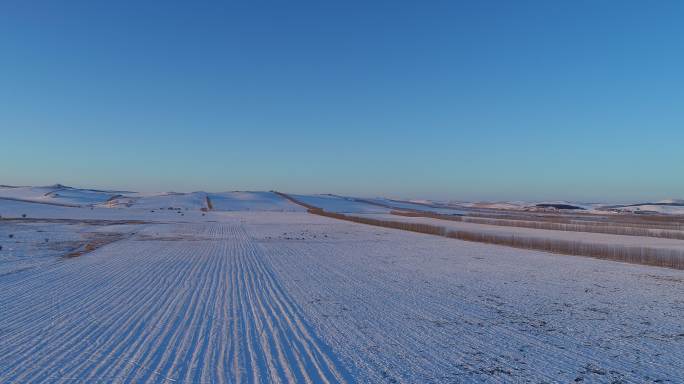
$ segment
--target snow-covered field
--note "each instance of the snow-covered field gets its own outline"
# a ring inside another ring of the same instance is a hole
[[[643,247],[659,249],[668,249],[684,251],[684,240],[663,238],[635,236],[628,236],[597,233],[551,230],[543,230],[528,228],[482,224],[466,222],[459,222],[423,217],[407,217],[388,214],[354,214],[354,216],[365,217],[384,220],[429,224],[446,228],[450,230],[457,230],[505,236],[515,236],[523,238],[533,238],[582,242],[590,244],[597,244],[610,246]]]
[[[345,222],[306,213],[302,208],[270,192],[229,192],[225,194],[131,194],[130,204],[105,204],[121,197],[83,200],[83,195],[73,192],[62,200],[80,208],[16,201],[28,199],[15,191],[10,200],[0,199],[0,359],[0,383],[126,383],[321,382],[433,383],[490,382],[619,382],[684,382],[684,271],[515,249]],[[388,213],[388,209],[324,195],[297,197],[333,210],[375,215]],[[207,195],[214,209],[204,211]],[[98,244],[82,253],[83,244]]]
[[[20,187],[0,186],[0,200],[4,206],[9,201],[22,201],[76,207],[121,208],[130,208],[142,210],[199,210],[203,208],[208,209],[211,203],[211,209],[221,211],[303,211],[303,208],[284,199],[272,192],[252,191],[237,191],[214,193],[209,193],[200,191],[185,193],[170,192],[160,193],[144,193],[124,191],[112,191],[81,189],[56,184],[52,186],[36,187]]]
[[[391,208],[384,207],[356,201],[352,198],[347,198],[331,195],[289,195],[306,204],[321,208],[329,212],[344,213],[389,213]]]
[[[7,199],[15,199],[52,204],[75,205],[102,203],[113,197],[126,192],[114,191],[106,191],[71,188],[58,184],[52,186],[36,187],[20,187],[0,186],[0,198]]]
[[[269,192],[225,192],[219,193],[209,194],[214,210],[223,211],[306,211],[303,207],[292,203],[273,193]]]
[[[422,206],[418,209],[448,214],[448,210],[477,210],[481,209],[499,211],[537,211],[556,210],[548,206],[565,206],[566,210],[594,214],[619,213],[640,213],[674,215],[684,216],[684,199],[667,199],[654,202],[641,202],[629,204],[594,203],[567,201],[540,201],[536,202],[526,201],[473,202],[457,201],[433,201],[429,200],[409,201],[396,200],[379,198],[374,200],[387,202],[394,206],[400,207],[403,203],[408,209],[415,205]]]

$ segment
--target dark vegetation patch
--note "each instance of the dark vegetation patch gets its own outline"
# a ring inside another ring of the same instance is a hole
[[[544,203],[543,203],[539,203],[541,204],[536,204],[536,207],[543,208],[554,208],[560,210],[585,210],[584,208],[567,204]]]
[[[660,202],[656,203],[642,203],[626,205],[618,206],[613,206],[616,207],[637,207],[645,205],[662,206],[669,206],[680,207],[684,206],[684,203],[668,202]]]
[[[109,244],[120,240],[126,237],[126,234],[116,233],[91,233],[89,235],[90,239],[76,248],[72,250],[63,257],[68,258],[73,258],[81,256],[89,253],[94,251],[99,248]]]

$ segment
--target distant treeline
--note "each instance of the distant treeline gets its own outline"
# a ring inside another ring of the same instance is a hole
[[[663,215],[659,216],[653,215],[623,215],[619,214],[609,215],[600,214],[554,213],[541,214],[528,212],[513,212],[509,212],[493,214],[494,213],[468,212],[467,217],[495,218],[499,219],[533,221],[541,221],[571,224],[580,223],[594,223],[608,225],[615,225],[631,227],[684,231],[684,217],[671,215],[667,216]],[[427,211],[420,211],[425,212],[430,213]]]
[[[669,215],[635,215],[601,214],[578,212],[548,212],[510,211],[495,209],[489,209],[485,211],[471,209],[464,207],[457,209],[465,212],[461,214],[441,214],[433,211],[428,208],[445,208],[421,203],[410,203],[418,207],[423,205],[426,209],[399,207],[389,204],[371,200],[356,198],[351,198],[351,200],[398,211],[434,215],[451,220],[460,221],[458,217],[469,218],[500,219],[516,221],[532,221],[571,224],[585,224],[592,227],[630,227],[671,231],[681,231],[681,233],[659,233],[655,231],[623,231],[619,234],[615,231],[607,232],[596,230],[584,230],[590,227],[582,227],[585,229],[573,229],[569,227],[544,228],[521,225],[513,223],[504,224],[500,223],[463,220],[469,222],[493,225],[515,226],[542,229],[551,229],[584,232],[593,232],[600,233],[684,239],[684,217]],[[389,200],[398,203],[402,201]]]
[[[283,193],[276,192],[281,196],[295,203],[307,208],[309,213],[331,218],[364,224],[452,238],[468,241],[507,246],[516,248],[542,251],[569,255],[584,256],[631,263],[680,269],[684,269],[684,251],[643,247],[629,247],[617,245],[594,244],[575,241],[524,237],[512,235],[488,234],[473,231],[451,230],[441,226],[421,223],[413,223],[379,219],[349,215],[324,211],[323,209],[304,203]]]
[[[491,234],[473,231],[452,230],[436,225],[385,220],[327,212],[317,208],[308,210],[314,214],[364,224],[448,237],[466,241],[500,245],[524,249],[536,250],[561,254],[592,257],[602,259],[679,269],[684,269],[684,251],[677,250],[642,247],[631,247],[616,245],[595,244],[577,241],[538,238],[510,235]]]
[[[637,226],[606,222],[589,221],[561,222],[565,220],[561,217],[557,218],[559,222],[555,222],[546,218],[542,221],[537,221],[518,219],[508,219],[462,216],[447,215],[425,212],[417,212],[391,211],[392,215],[411,217],[423,217],[444,220],[488,225],[516,227],[537,229],[608,234],[634,236],[641,236],[684,240],[684,231],[649,228],[645,226]]]

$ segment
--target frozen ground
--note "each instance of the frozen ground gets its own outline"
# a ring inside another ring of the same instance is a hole
[[[405,204],[408,209],[412,205],[423,205],[421,209],[441,213],[447,213],[446,211],[440,212],[440,210],[447,210],[450,208],[456,210],[460,208],[465,209],[492,209],[496,211],[508,211],[539,210],[538,204],[566,205],[581,208],[578,210],[571,210],[569,211],[599,214],[604,214],[613,212],[628,213],[632,213],[636,212],[643,213],[684,216],[684,199],[667,199],[655,202],[646,202],[627,204],[599,203],[593,203],[569,201],[514,201],[492,202],[476,202],[454,201],[450,202],[440,201],[423,200],[415,201],[420,204],[413,204],[412,201],[404,201],[384,199],[380,198],[375,200],[388,202],[392,205]]]
[[[392,209],[385,207],[379,206],[356,201],[352,198],[345,198],[340,196],[330,195],[297,195],[291,194],[291,196],[299,201],[312,206],[324,209],[329,212],[346,213],[389,213]]]
[[[215,193],[209,194],[214,210],[221,211],[306,211],[303,207],[295,204],[271,192],[225,192],[223,193]]]
[[[0,222],[0,383],[94,383],[349,382],[406,383],[483,382],[568,382],[629,383],[684,382],[684,271],[680,271],[514,249],[344,222],[300,212],[248,212],[246,208],[236,212],[118,208],[75,208],[0,200]],[[74,257],[63,257],[72,247],[105,234],[119,234],[115,241]]]
[[[297,301],[304,303],[304,311],[334,350],[342,350],[341,359],[365,382],[565,382],[585,380],[589,382],[617,382],[682,381],[684,373],[684,272],[498,247],[321,219],[305,223],[278,223],[270,217],[248,220],[247,229],[264,237],[269,261],[283,277],[283,283]]]
[[[418,203],[381,198],[375,198],[373,199],[368,199],[368,201],[388,206],[399,210],[420,211],[431,212],[448,215],[460,215],[465,213],[465,211],[457,209],[439,206],[427,203],[422,204]]]
[[[107,191],[84,189],[77,189],[57,184],[52,186],[38,187],[20,187],[0,186],[0,198],[5,199],[17,199],[52,204],[75,205],[97,204],[102,203],[113,197],[126,192],[114,191]]]
[[[211,193],[202,192],[153,194],[145,193],[134,193],[112,199],[104,204],[105,207],[121,207],[139,209],[172,209],[191,210],[208,209],[220,211],[303,211],[303,208],[271,192],[231,191],[233,192]]]
[[[203,208],[221,211],[303,211],[303,208],[283,198],[272,192],[258,191],[235,191],[215,193],[209,193],[200,191],[185,193],[170,192],[160,193],[146,193],[123,191],[110,191],[74,188],[57,184],[52,186],[36,187],[22,187],[0,186],[0,209],[9,201],[35,202],[51,205],[89,208],[93,207],[102,208],[130,208],[142,210],[159,210],[163,209],[182,210],[199,210]]]
[[[450,230],[457,230],[505,236],[515,236],[523,238],[531,238],[572,241],[612,246],[639,247],[674,250],[684,250],[684,240],[676,239],[650,237],[618,235],[598,233],[552,230],[482,224],[475,223],[454,221],[423,217],[408,217],[389,214],[354,214],[354,216],[373,218],[382,220],[429,224],[446,228]]]
[[[14,186],[0,185],[0,200],[22,200],[57,205],[89,207],[93,206],[106,207],[121,207],[145,209],[164,209],[170,207],[183,209],[196,209],[207,208],[207,197],[216,201],[216,209],[230,211],[284,211],[301,210],[297,206],[285,201],[272,192],[256,191],[238,191],[211,193],[200,191],[183,193],[173,192],[164,192],[144,193],[128,191],[75,188],[58,184],[48,186]],[[389,208],[429,211],[444,214],[461,214],[484,209],[490,214],[514,211],[539,210],[538,204],[563,204],[582,208],[583,212],[603,215],[616,212],[629,213],[637,212],[642,213],[684,216],[684,199],[668,199],[655,202],[645,202],[630,204],[590,203],[559,201],[548,201],[530,202],[520,201],[498,202],[473,202],[389,199],[384,197],[368,198],[360,198],[326,194],[319,195],[290,195],[308,204],[319,207],[331,212],[346,213],[382,213],[389,212]],[[387,206],[385,207],[364,203],[364,201]]]

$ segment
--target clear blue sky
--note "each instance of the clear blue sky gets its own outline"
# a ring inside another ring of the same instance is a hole
[[[164,1],[6,1],[0,2],[0,184],[64,184],[144,190],[181,190],[277,189],[294,192],[331,192],[362,195],[466,199],[557,199],[619,201],[684,197],[684,1],[296,1],[186,2]]]

